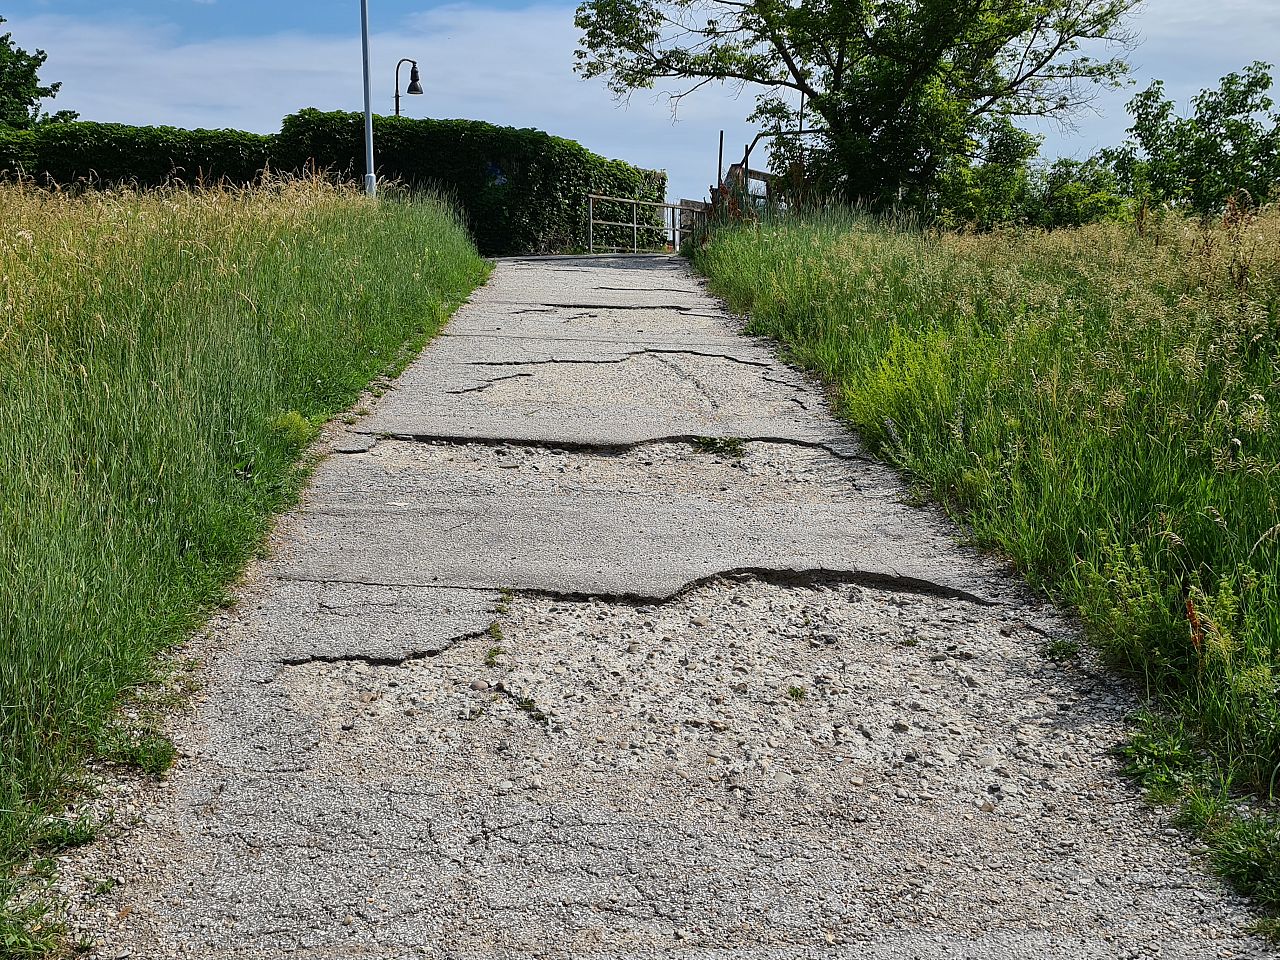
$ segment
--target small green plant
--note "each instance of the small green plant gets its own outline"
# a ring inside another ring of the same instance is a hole
[[[34,846],[46,853],[55,853],[92,842],[97,836],[97,827],[90,819],[82,817],[77,819],[52,818],[46,821],[38,829]]]
[[[166,772],[171,768],[177,757],[177,751],[171,740],[159,732],[135,729],[122,725],[114,725],[104,728],[99,734],[97,752],[102,759],[108,762],[132,768],[153,776],[157,776]]]
[[[55,918],[45,898],[18,897],[19,889],[26,890],[0,876],[0,955],[9,960],[43,960],[58,956],[64,944],[65,935],[63,927]]]
[[[698,449],[706,453],[724,457],[741,458],[745,453],[745,443],[743,439],[735,437],[720,438],[716,437],[697,437],[692,440],[692,444]]]
[[[786,694],[789,699],[796,702],[802,702],[806,700],[808,696],[808,692],[803,686],[792,685],[787,688]]]
[[[1081,645],[1078,639],[1060,637],[1047,641],[1041,648],[1042,653],[1046,658],[1058,661],[1068,661],[1077,658],[1081,652]]]
[[[546,713],[530,698],[516,696],[515,701],[519,709],[523,711],[527,714],[537,723],[545,725],[549,724],[550,719]]]
[[[104,878],[95,882],[92,887],[92,892],[94,896],[103,896],[112,892],[118,886],[118,882],[113,878]]]
[[[488,635],[494,640],[496,644],[500,646],[504,642],[505,638],[503,630],[499,622],[493,621],[487,630]]]
[[[506,653],[506,650],[502,646],[496,645],[489,648],[485,655],[485,664],[490,667],[496,667],[498,657]]]
[[[318,429],[300,413],[295,410],[289,410],[277,417],[271,427],[290,445],[299,449],[306,446],[318,434]]]

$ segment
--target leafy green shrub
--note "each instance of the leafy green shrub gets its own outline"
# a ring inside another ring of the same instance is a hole
[[[23,173],[36,179],[66,185],[83,181],[157,186],[171,181],[226,180],[239,184],[253,183],[269,164],[273,136],[231,130],[186,130],[170,127],[143,127],[109,123],[74,122],[40,125],[28,130],[0,131],[0,172]]]
[[[586,247],[587,194],[596,193],[661,202],[665,194],[666,174],[599,157],[575,142],[536,130],[501,127],[478,121],[376,117],[375,136],[380,175],[416,186],[425,185],[445,190],[465,212],[482,253],[546,252]],[[297,170],[310,163],[343,174],[354,175],[363,171],[363,120],[360,114],[307,109],[285,118],[276,146],[276,165]]]

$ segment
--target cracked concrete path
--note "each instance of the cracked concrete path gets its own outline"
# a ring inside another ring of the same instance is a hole
[[[1196,849],[1122,779],[1110,749],[1123,738],[1133,696],[1077,649],[1072,625],[968,549],[934,512],[906,505],[902,485],[829,418],[820,391],[738,328],[677,259],[619,257],[506,261],[366,417],[330,431],[328,450],[300,507],[284,520],[236,605],[193,642],[204,687],[173,731],[182,758],[162,785],[107,778],[91,812],[115,823],[101,842],[63,858],[71,922],[98,957],[193,958],[734,958],[1056,958],[1269,956],[1242,904],[1206,875]]]

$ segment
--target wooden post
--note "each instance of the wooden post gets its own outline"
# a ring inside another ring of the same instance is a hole
[[[589,253],[594,255],[594,236],[593,232],[594,222],[594,197],[589,194],[588,201],[588,229]]]
[[[638,253],[638,203],[632,200],[633,210],[633,253]]]

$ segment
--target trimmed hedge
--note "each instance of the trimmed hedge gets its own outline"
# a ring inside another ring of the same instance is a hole
[[[516,129],[475,121],[376,117],[375,134],[380,177],[439,190],[454,199],[463,211],[480,249],[486,254],[541,253],[586,248],[587,193],[661,201],[665,195],[666,175],[600,157],[575,142],[532,129]],[[279,135],[262,135],[230,130],[189,130],[81,122],[45,125],[22,131],[0,129],[0,174],[16,172],[60,184],[125,182],[142,186],[155,186],[174,180],[220,179],[242,184],[254,182],[266,168],[293,173],[316,167],[344,177],[363,175],[363,115],[307,109],[284,119]]]
[[[375,117],[375,139],[380,175],[418,186],[434,186],[451,195],[465,212],[482,253],[543,252],[586,247],[587,193],[595,193],[661,201],[665,195],[666,173],[643,170],[619,161],[606,160],[577,143],[536,130],[501,127],[478,121]],[[278,163],[295,170],[309,161],[347,176],[363,173],[363,115],[307,109],[285,119],[277,143]]]
[[[80,182],[157,186],[171,181],[226,180],[247,184],[257,179],[270,162],[274,136],[231,130],[187,130],[166,126],[144,127],[110,123],[75,122],[43,124],[28,130],[0,130],[0,171],[20,171],[39,180],[68,185]]]

